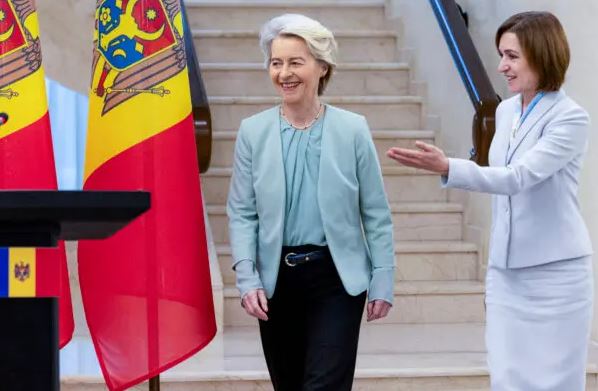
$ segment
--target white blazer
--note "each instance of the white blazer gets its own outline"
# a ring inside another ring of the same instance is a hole
[[[561,90],[545,94],[528,116],[512,140],[511,137],[513,118],[521,112],[521,97],[518,95],[502,102],[496,110],[496,132],[490,148],[489,159],[490,167],[481,167],[469,160],[449,158],[449,176],[443,178],[443,185],[450,187],[494,194],[492,201],[492,221],[489,256],[489,265],[505,268],[520,268],[584,256],[592,254],[592,247],[587,229],[580,213],[577,197],[579,175],[587,145],[589,129],[589,115]]]

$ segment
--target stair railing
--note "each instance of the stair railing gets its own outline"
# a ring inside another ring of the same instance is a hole
[[[194,121],[195,137],[199,169],[201,173],[207,171],[210,164],[212,144],[212,125],[210,108],[202,77],[199,63],[193,41],[193,37],[188,18],[184,2],[181,2],[181,10],[184,32],[185,50],[187,61],[190,86],[192,103],[192,112]]]
[[[495,114],[496,108],[500,102],[500,98],[495,91],[467,29],[466,20],[455,0],[429,0],[455,64],[475,110],[472,128],[472,139],[473,147],[470,154],[473,161],[480,165],[488,165],[488,153],[495,130]]]

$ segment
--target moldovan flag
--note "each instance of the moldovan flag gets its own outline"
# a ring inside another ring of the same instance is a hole
[[[193,123],[187,66],[184,47],[180,0],[98,0],[97,4],[84,183],[84,190],[147,190],[151,192],[151,209],[106,241],[79,241],[79,277],[87,322],[105,380],[110,390],[123,390],[158,374],[191,356],[210,342],[216,331]]]
[[[45,89],[44,73],[42,67],[38,22],[33,0],[0,0],[0,114],[0,180],[0,190],[57,190],[57,184],[50,125]],[[64,347],[72,337],[74,326],[64,243],[60,242],[58,248],[0,248],[0,297],[59,297],[59,345]]]

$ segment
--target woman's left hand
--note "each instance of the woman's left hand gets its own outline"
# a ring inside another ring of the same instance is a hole
[[[383,318],[387,316],[391,307],[391,304],[383,300],[375,300],[368,302],[367,307],[367,321],[369,322],[374,320]]]
[[[434,172],[443,175],[447,175],[449,170],[449,162],[443,151],[439,147],[419,141],[414,142],[419,150],[407,149],[408,148],[393,147],[388,150],[386,154],[389,158],[395,160],[404,165]]]

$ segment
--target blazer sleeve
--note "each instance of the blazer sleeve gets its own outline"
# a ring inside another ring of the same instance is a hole
[[[256,205],[256,199],[252,179],[252,155],[250,142],[247,138],[247,132],[242,122],[241,124],[235,145],[233,168],[227,203],[227,213],[229,221],[229,234],[233,260],[233,269],[240,261],[249,260],[255,264],[256,260],[258,224],[258,217]]]
[[[379,299],[392,303],[394,296],[394,271],[395,267],[393,239],[393,229],[390,209],[386,197],[380,165],[370,131],[366,121],[362,117],[363,123],[358,134],[356,146],[357,168],[359,187],[359,200],[362,223],[366,241],[370,254],[372,272],[368,295],[368,301]]]
[[[449,158],[449,174],[441,179],[444,186],[474,191],[505,195],[514,195],[539,183],[556,173],[576,157],[584,153],[586,148],[589,129],[589,118],[586,112],[579,107],[574,107],[561,114],[554,121],[547,124],[542,135],[534,146],[524,153],[521,158],[504,167],[481,167],[469,160]]]

